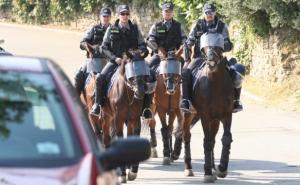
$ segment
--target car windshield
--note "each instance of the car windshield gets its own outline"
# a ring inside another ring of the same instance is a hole
[[[75,134],[68,114],[61,98],[56,88],[51,75],[47,73],[1,72],[0,79],[0,166],[57,166],[70,165],[78,161],[82,153],[79,142]]]

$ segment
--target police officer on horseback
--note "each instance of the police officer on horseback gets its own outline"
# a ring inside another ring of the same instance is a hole
[[[99,51],[99,47],[102,43],[104,35],[107,29],[110,25],[111,15],[111,10],[108,8],[102,8],[100,11],[100,23],[91,27],[87,32],[86,32],[84,37],[80,43],[80,49],[85,50],[86,52],[87,58],[92,59],[88,61],[90,61],[92,66],[93,66],[92,72],[99,73],[100,72],[98,68],[101,65],[100,62],[106,62],[103,56],[104,55],[101,55]],[[79,95],[80,95],[84,88],[85,80],[86,82],[87,73],[91,72],[91,71],[88,71],[88,66],[87,62],[85,62],[82,67],[78,70],[75,76],[75,87]]]
[[[130,11],[128,5],[120,5],[117,10],[119,19],[116,20],[114,24],[109,27],[106,32],[100,50],[105,56],[109,61],[104,68],[101,73],[97,74],[96,81],[95,102],[92,108],[91,114],[99,115],[101,108],[104,104],[106,97],[105,89],[108,83],[107,75],[112,73],[120,65],[122,61],[122,57],[124,53],[131,49],[138,49],[142,51],[143,55],[142,57],[144,58],[148,55],[148,51],[142,34],[137,25],[130,21],[129,17],[130,15]],[[149,108],[151,102],[145,102],[145,108],[142,116],[146,119],[152,118],[152,113]]]
[[[196,43],[199,44],[194,47],[196,48],[200,48],[199,38],[200,38],[202,34],[209,32],[222,34],[224,39],[224,52],[232,51],[233,45],[229,38],[228,28],[226,24],[220,20],[216,15],[216,7],[212,4],[206,3],[203,8],[204,19],[200,19],[194,24],[186,41],[184,49],[186,63],[185,68],[182,73],[182,99],[180,107],[183,112],[193,112],[193,107],[191,102],[192,82],[192,72],[195,68],[200,67],[201,63],[205,60],[201,53],[195,58],[191,61],[190,57],[192,48]],[[233,83],[235,87],[234,96],[234,103],[233,112],[242,111],[243,107],[240,101],[240,97],[242,77],[245,72],[244,66],[237,64],[237,60],[233,58],[227,61],[226,56],[224,59],[227,63],[229,67],[229,72],[233,79]]]
[[[164,50],[164,54],[170,51],[179,50],[180,46],[184,44],[186,39],[186,36],[180,23],[173,18],[173,11],[174,5],[170,2],[164,2],[162,5],[162,12],[163,20],[153,25],[152,26],[149,32],[149,38],[147,39],[147,43],[148,47],[152,50],[152,54],[153,54],[149,62],[149,67],[152,68],[158,66],[161,60],[158,54],[160,49]]]

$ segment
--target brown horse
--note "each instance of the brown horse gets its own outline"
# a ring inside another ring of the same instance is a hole
[[[225,39],[219,35],[213,35],[211,33],[202,35],[201,44],[207,42],[206,46],[201,46],[207,58],[205,61],[205,66],[201,69],[197,71],[193,78],[193,90],[192,103],[196,110],[196,114],[186,113],[183,114],[183,137],[185,148],[185,155],[184,159],[185,163],[185,173],[188,177],[193,175],[191,162],[190,143],[191,136],[190,129],[191,123],[197,121],[200,117],[204,133],[204,152],[205,156],[204,171],[205,174],[204,179],[205,182],[214,182],[216,179],[216,175],[222,178],[226,177],[228,168],[230,148],[232,140],[231,128],[232,116],[234,87],[225,62],[222,55],[222,44],[214,44],[210,43],[212,39],[218,38],[220,43]],[[214,159],[214,153],[215,137],[219,128],[220,120],[223,124],[224,131],[222,139],[222,145],[223,145],[220,163],[217,168],[215,168]]]
[[[140,51],[132,51],[131,53],[127,53],[128,59],[124,59],[113,78],[114,78],[111,88],[108,92],[108,98],[103,107],[103,110],[101,114],[101,119],[103,119],[103,139],[105,146],[109,146],[111,137],[110,132],[112,127],[118,138],[123,138],[123,130],[124,124],[126,121],[127,129],[127,136],[134,135],[139,135],[140,129],[140,117],[142,113],[144,97],[148,90],[147,83],[150,76],[149,70],[146,65],[144,60],[141,56]],[[136,178],[138,170],[138,164],[132,166],[128,175],[128,180],[133,180]],[[126,183],[126,167],[121,167],[121,182]]]
[[[154,94],[152,110],[154,114],[158,113],[162,126],[161,130],[163,145],[163,164],[168,166],[171,162],[171,160],[176,160],[179,156],[181,148],[182,138],[178,137],[175,142],[174,149],[172,151],[172,140],[173,124],[176,117],[178,122],[178,127],[181,127],[182,123],[182,116],[179,107],[180,96],[181,92],[180,88],[181,74],[181,62],[177,59],[179,59],[180,52],[174,53],[176,52],[172,51],[167,53],[162,53],[161,57],[162,59],[158,68],[159,73],[157,77],[157,86]],[[155,127],[156,123],[154,119],[149,121],[151,141],[152,151],[152,157],[157,157],[156,146],[156,142]],[[168,116],[168,122],[167,119],[167,114]]]
[[[92,73],[87,74],[89,75],[86,81],[86,85],[87,84],[83,92],[80,97],[82,102],[85,106],[85,108],[89,116],[89,120],[96,136],[96,137],[102,141],[102,127],[101,120],[99,117],[89,114],[90,109],[91,110],[94,103],[94,92],[95,88],[96,74]],[[86,54],[87,58],[92,58],[93,56],[93,46],[87,43],[86,44],[87,52]],[[106,62],[103,61],[105,65]],[[104,67],[104,65],[100,65],[103,67]]]

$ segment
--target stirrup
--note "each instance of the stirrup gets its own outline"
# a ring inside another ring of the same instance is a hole
[[[181,111],[184,113],[196,113],[196,111],[192,104],[190,100],[186,99],[182,99],[180,106]]]
[[[243,111],[243,106],[240,101],[241,100],[234,100],[234,103],[232,112],[235,113],[242,111]]]
[[[153,120],[154,118],[153,119],[153,114],[150,108],[145,108],[143,111],[142,115],[142,119],[145,120]],[[149,111],[151,115],[150,117],[146,118],[145,115],[146,111]]]

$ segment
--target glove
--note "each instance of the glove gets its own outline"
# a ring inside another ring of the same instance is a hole
[[[122,59],[120,58],[116,58],[115,61],[119,66],[122,62]]]

